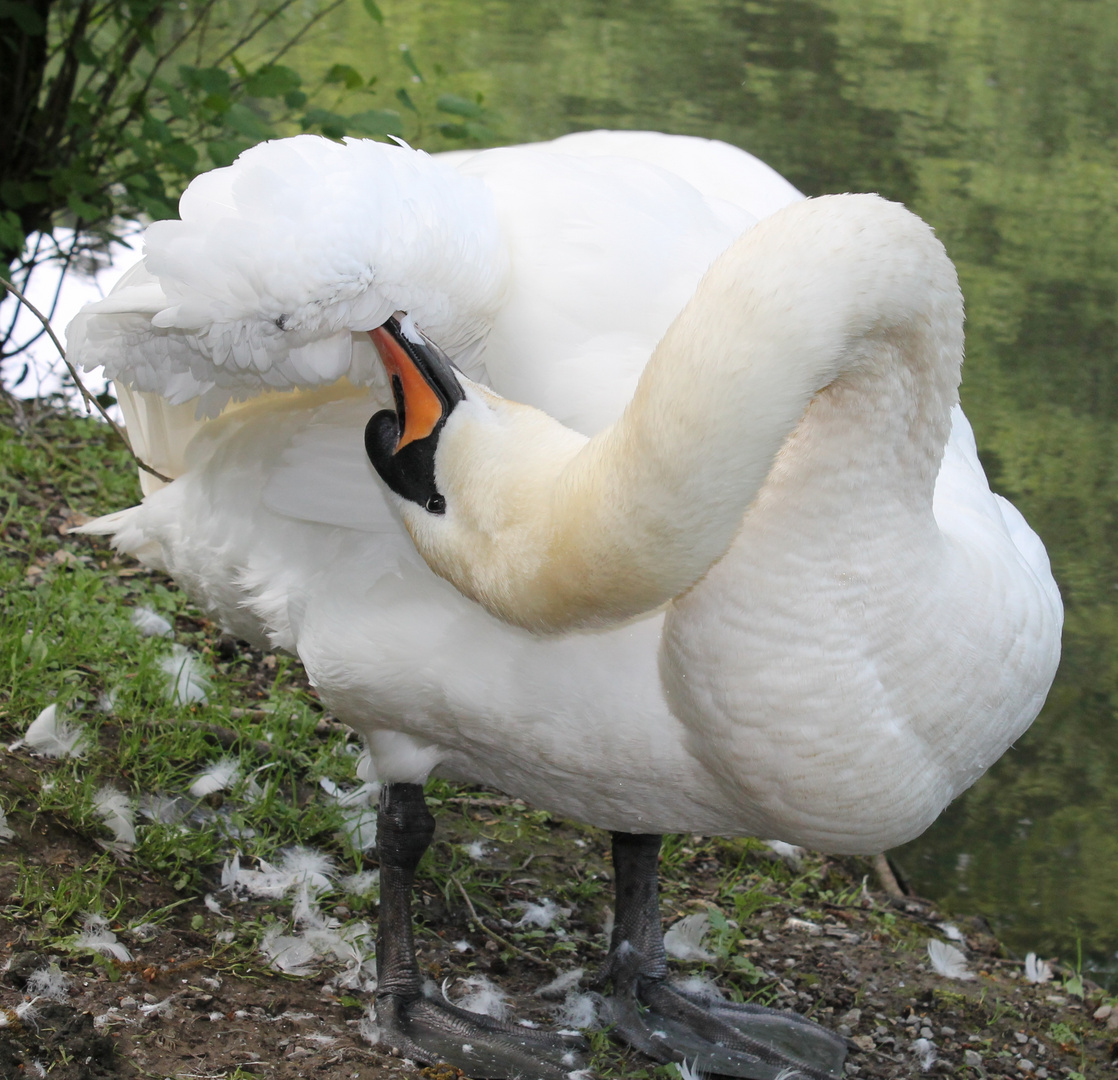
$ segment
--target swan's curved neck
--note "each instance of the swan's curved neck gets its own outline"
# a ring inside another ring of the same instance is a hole
[[[929,227],[901,207],[872,196],[834,196],[795,204],[757,226],[718,258],[654,352],[626,411],[615,424],[587,442],[533,409],[493,400],[457,410],[448,422],[435,464],[448,507],[445,520],[433,521],[412,507],[404,515],[418,548],[433,569],[505,620],[542,631],[614,622],[653,609],[688,589],[725,552],[781,449],[816,394],[833,384],[847,392],[875,393],[875,386],[888,384],[895,457],[910,460],[931,486],[947,434],[962,354],[962,307],[953,267]]]

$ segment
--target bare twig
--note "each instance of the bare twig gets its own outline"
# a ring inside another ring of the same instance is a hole
[[[471,916],[471,920],[478,929],[500,945],[534,964],[545,968],[551,971],[557,970],[556,965],[533,954],[519,947],[497,933],[485,924],[478,915],[464,887],[456,876],[452,875],[450,879],[454,883],[466,904]]]
[[[138,467],[166,483],[172,483],[172,479],[159,472],[140,458],[134,451],[124,431],[112,418],[98,400],[89,393],[76,369],[67,357],[65,350],[46,317],[27,299],[25,295],[6,278],[0,277],[0,281],[40,322],[49,336],[79,390],[87,409],[92,406],[103,418],[122,441]]]
[[[261,30],[280,16],[288,8],[294,4],[296,0],[283,0],[280,4],[270,11],[266,13],[260,22],[246,30],[234,43],[223,51],[213,62],[214,66],[222,64],[243,45],[257,36]]]
[[[347,0],[335,0],[329,6],[312,16],[303,27],[272,56],[268,63],[275,64],[289,51],[320,21],[344,4]]]

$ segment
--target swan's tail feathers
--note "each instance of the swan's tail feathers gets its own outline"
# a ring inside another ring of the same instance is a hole
[[[132,507],[101,516],[71,529],[72,532],[91,535],[114,536],[124,527],[129,516],[135,511],[136,507]]]
[[[138,458],[165,476],[176,478],[184,472],[186,447],[208,421],[196,417],[196,403],[192,401],[176,405],[156,394],[134,390],[117,383],[116,390],[130,444]],[[140,470],[141,487],[145,496],[165,486],[164,482],[144,470]]]
[[[146,509],[142,504],[101,516],[73,529],[72,532],[90,535],[110,536],[115,549],[134,557],[146,566],[167,572],[162,546],[149,535],[145,527]]]

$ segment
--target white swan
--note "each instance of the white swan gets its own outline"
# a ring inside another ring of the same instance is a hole
[[[117,546],[169,571],[211,614],[241,636],[297,653],[329,707],[368,738],[373,774],[401,795],[401,837],[424,834],[410,788],[433,773],[490,784],[536,805],[622,833],[759,834],[836,852],[877,852],[916,836],[1023,732],[1040,708],[1058,662],[1061,607],[1042,546],[1012,506],[989,492],[957,399],[963,313],[952,266],[928,228],[905,211],[868,195],[806,201],[756,159],[720,144],[639,133],[592,133],[542,145],[429,159],[402,148],[301,138],[255,148],[232,167],[196,180],[182,201],[183,221],[149,229],[145,262],[70,326],[70,346],[80,364],[108,363],[141,455],[177,480],[92,528],[114,533]],[[394,403],[368,334],[400,308],[475,381],[460,384],[411,324],[373,335],[400,383]],[[414,460],[394,460],[399,416],[390,412],[371,453],[401,496],[386,493],[362,451],[362,431],[373,412],[395,404]],[[618,1025],[642,1050],[672,1056],[625,1012]],[[397,1045],[432,1053],[438,1034],[408,1035],[414,1014],[397,1026]],[[834,1075],[834,1059],[816,1045],[801,1054],[808,1075]],[[656,952],[645,917],[636,913],[629,938]],[[645,888],[648,859],[620,854]],[[663,981],[655,956],[630,981]]]

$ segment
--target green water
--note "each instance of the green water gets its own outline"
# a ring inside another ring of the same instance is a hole
[[[593,127],[647,128],[717,137],[747,148],[771,163],[808,194],[871,189],[902,200],[935,226],[958,266],[968,306],[964,398],[992,484],[1016,503],[1046,542],[1067,606],[1064,662],[1044,713],[1016,747],[921,839],[893,853],[916,888],[959,913],[983,912],[1012,947],[1074,962],[1078,941],[1097,978],[1118,972],[1118,655],[1118,424],[1118,389],[1114,377],[1118,269],[1118,5],[1101,0],[975,0],[716,2],[697,0],[435,0],[382,3],[386,24],[379,30],[354,0],[297,59],[308,69],[341,61],[383,76],[384,106],[407,76],[398,47],[405,43],[426,72],[442,69],[438,87],[412,83],[415,94],[478,89],[499,115],[503,140],[515,143]]]

